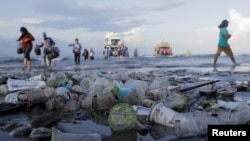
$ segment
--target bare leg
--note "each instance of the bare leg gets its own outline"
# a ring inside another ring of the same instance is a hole
[[[215,54],[214,59],[213,66],[216,68],[217,61],[219,56],[221,56],[219,54]]]
[[[44,66],[47,67],[47,65],[46,56],[48,55],[44,54],[43,58],[44,62]]]
[[[231,55],[229,56],[234,65],[236,65],[236,61],[235,60],[234,55]]]
[[[51,60],[49,60],[49,68],[51,65]]]
[[[45,59],[44,64],[44,66],[47,67],[47,64]]]
[[[31,61],[27,60],[27,62],[29,73],[31,70]]]
[[[26,67],[27,63],[27,59],[25,57],[24,60],[22,70],[24,71]]]

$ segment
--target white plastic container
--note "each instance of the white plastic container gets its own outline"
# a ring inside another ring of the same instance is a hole
[[[168,127],[172,127],[174,126],[172,122],[172,120],[176,113],[175,111],[167,107],[161,102],[159,103],[158,103],[153,106],[152,106],[149,117],[149,121],[163,125],[170,126]]]

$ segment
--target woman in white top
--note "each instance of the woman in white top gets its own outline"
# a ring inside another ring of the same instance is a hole
[[[75,64],[78,65],[80,64],[80,59],[82,47],[80,43],[79,44],[79,40],[77,37],[75,40],[75,43],[69,44],[69,46],[73,46],[73,51],[75,60]]]

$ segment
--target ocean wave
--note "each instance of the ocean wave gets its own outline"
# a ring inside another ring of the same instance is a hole
[[[23,62],[23,58],[21,57],[1,57],[0,59],[0,63],[5,63],[18,62]]]

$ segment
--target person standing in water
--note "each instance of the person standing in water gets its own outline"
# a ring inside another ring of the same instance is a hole
[[[82,46],[79,42],[79,40],[77,37],[75,40],[75,43],[69,44],[69,46],[73,46],[73,51],[75,60],[75,64],[78,65],[80,65],[80,58],[81,54]]]
[[[231,34],[229,34],[228,29],[227,29],[229,21],[227,20],[223,20],[219,26],[217,27],[220,29],[219,34],[219,40],[217,50],[217,52],[215,53],[213,65],[215,69],[217,66],[217,60],[221,53],[222,52],[223,52],[228,56],[230,57],[231,61],[232,61],[234,66],[236,66],[237,65],[235,59],[234,55],[231,48],[230,47],[229,43],[228,45],[228,41],[231,37]]]
[[[42,45],[37,45],[40,47],[44,47],[44,54],[43,58],[44,62],[44,65],[47,66],[47,64],[46,57],[51,53],[52,49],[55,45],[55,44],[54,40],[50,37],[47,37],[47,36],[46,32],[44,32],[42,33],[43,39],[43,40],[41,44]],[[48,58],[49,66],[51,66],[51,62],[52,60]]]
[[[88,59],[89,55],[89,53],[87,49],[85,48],[83,52],[84,60],[86,61]]]
[[[137,47],[134,51],[134,57],[137,57],[138,55]]]
[[[90,60],[94,60],[94,52],[92,48],[91,47],[89,54]]]
[[[31,33],[28,33],[30,32],[26,29],[28,28],[22,27],[20,29],[21,35],[17,41],[20,41],[21,46],[23,50],[24,56],[24,60],[22,69],[24,72],[27,66],[30,73],[31,70],[31,61],[30,54],[32,50],[33,46],[32,41],[36,40],[35,39]]]

